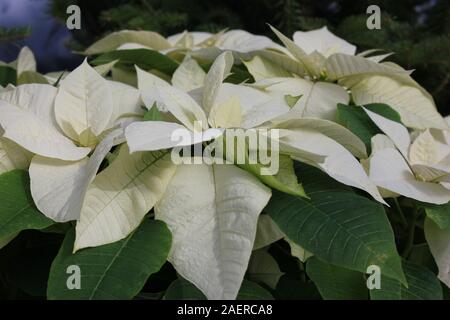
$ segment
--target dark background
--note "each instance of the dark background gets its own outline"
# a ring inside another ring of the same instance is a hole
[[[339,0],[174,0],[24,0],[0,0],[0,60],[9,61],[15,59],[21,46],[27,45],[34,51],[38,61],[39,72],[46,72],[74,68],[83,58],[72,53],[72,51],[81,50],[106,33],[122,29],[141,29],[158,31],[165,36],[185,30],[214,32],[227,28],[240,28],[254,33],[263,34],[273,37],[266,23],[272,24],[289,36],[296,30],[309,30],[325,25],[336,34],[357,45],[359,51],[372,48],[384,49],[396,53],[389,59],[409,69],[415,69],[413,77],[434,95],[439,111],[445,115],[450,114],[450,0],[375,0],[369,1]],[[69,4],[76,4],[80,6],[82,14],[82,29],[71,33],[65,27],[66,9]],[[381,30],[367,30],[366,25],[366,8],[371,4],[380,5],[382,17]]]

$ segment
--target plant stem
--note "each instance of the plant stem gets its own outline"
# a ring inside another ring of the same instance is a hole
[[[408,223],[403,211],[397,199],[398,198],[394,198],[394,201],[401,220],[402,225],[404,229],[407,229],[408,227]]]
[[[417,219],[420,215],[420,212],[417,208],[413,211],[411,219],[408,225],[408,233],[407,242],[405,247],[402,253],[402,255],[405,259],[410,255],[412,248],[414,244],[414,240],[416,224]]]

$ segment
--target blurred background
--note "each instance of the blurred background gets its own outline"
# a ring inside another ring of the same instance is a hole
[[[326,25],[335,34],[358,46],[359,51],[374,48],[395,52],[389,59],[408,69],[416,69],[412,76],[433,95],[439,110],[445,115],[450,115],[450,0],[357,0],[172,0],[0,0],[0,60],[7,62],[14,60],[22,46],[28,45],[35,54],[38,62],[38,71],[43,72],[71,69],[81,61],[82,57],[73,53],[84,48],[105,34],[115,30],[126,29],[154,30],[166,36],[186,30],[215,32],[224,29],[242,29],[274,38],[267,25],[272,24],[289,36],[297,30],[310,30]],[[382,19],[381,30],[367,30],[366,25],[366,10],[369,4],[380,5]],[[64,26],[68,15],[65,10],[72,4],[77,4],[81,9],[81,30],[70,31]]]

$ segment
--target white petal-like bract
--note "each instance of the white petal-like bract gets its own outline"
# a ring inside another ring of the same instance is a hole
[[[175,172],[176,166],[171,162],[169,151],[145,152],[130,154],[127,146],[123,145],[118,156],[111,165],[97,175],[89,187],[86,196],[76,228],[76,236],[74,251],[87,247],[94,247],[114,242],[123,239],[138,226],[144,217],[165,192],[167,185]]]
[[[173,236],[173,243],[169,258],[177,272],[197,286],[209,299],[235,299],[242,282],[249,260],[255,238],[258,216],[270,198],[271,192],[251,174],[231,165],[180,165],[163,197],[155,208],[156,218],[162,220],[168,224]]]
[[[113,97],[111,88],[106,80],[97,73],[85,60],[82,64],[68,75],[61,82],[55,102],[55,113],[58,123],[67,136],[85,146],[91,145],[91,135],[98,137],[108,127],[113,111]]]

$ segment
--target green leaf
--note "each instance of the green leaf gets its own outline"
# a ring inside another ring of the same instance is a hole
[[[247,272],[249,279],[255,282],[264,284],[273,289],[275,289],[280,278],[284,273],[280,269],[277,262],[270,253],[263,249],[253,251],[249,264]]]
[[[434,258],[430,250],[428,243],[424,242],[426,243],[417,244],[412,246],[411,252],[408,257],[408,261],[421,265],[421,266],[429,268],[431,270],[435,270],[436,268],[436,264],[434,260]]]
[[[231,70],[231,74],[225,79],[225,82],[236,84],[240,84],[244,82],[254,82],[253,76],[246,70],[241,68],[238,66],[234,65]]]
[[[206,300],[206,298],[200,290],[196,288],[193,284],[183,278],[179,278],[172,283],[168,288],[162,300]],[[236,300],[273,300],[272,295],[266,290],[252,281],[244,280],[242,284],[238,295]]]
[[[153,50],[147,49],[131,49],[127,50],[118,50],[103,54],[98,57],[91,62],[92,65],[102,65],[119,59],[119,64],[123,64],[132,66],[136,65],[145,70],[155,69],[170,75],[174,72],[179,65],[178,62],[165,55]]]
[[[179,278],[171,283],[166,292],[162,300],[207,300],[204,294],[191,283],[183,278]]]
[[[284,237],[284,233],[280,230],[277,224],[273,221],[269,215],[265,214],[260,214],[258,219],[256,236],[254,241],[253,250],[261,249],[262,248],[268,246]]]
[[[424,208],[427,216],[429,218],[439,226],[439,228],[443,230],[450,229],[450,202],[440,205],[428,203],[418,202],[419,206]]]
[[[137,295],[150,275],[158,271],[166,261],[171,245],[171,233],[163,222],[145,219],[141,225],[126,238],[114,243],[92,248],[84,249],[72,255],[75,234],[73,229],[68,232],[59,252],[52,265],[50,273],[47,294],[49,299],[130,299]],[[65,272],[70,264],[79,266],[81,274],[81,289],[69,290],[66,284],[70,275]]]
[[[361,139],[365,143],[366,147],[370,152],[371,148],[371,137],[379,133],[383,133],[380,130],[372,121],[360,106],[350,106],[338,103],[336,116],[338,122],[346,127]],[[391,120],[401,123],[400,115],[388,105],[384,104],[367,104],[364,107],[371,111],[376,113]]]
[[[314,282],[322,296],[326,300],[367,300],[369,296],[365,278],[363,274],[359,272],[343,268],[321,261],[315,257],[311,257],[306,264],[306,271],[308,275]]]
[[[17,85],[16,84],[16,79],[17,81],[16,74],[16,70],[8,66],[0,66],[0,85],[4,87],[5,87],[9,84]]]
[[[321,298],[320,294],[312,281],[308,281],[306,282],[302,281],[295,276],[291,274],[284,274],[280,279],[277,286],[275,294],[277,299],[286,300],[320,300]]]
[[[48,227],[55,223],[43,215],[35,206],[29,189],[30,185],[28,173],[22,170],[14,170],[0,175],[0,239],[9,238],[23,230],[30,229],[43,229]]]
[[[296,196],[307,197],[303,188],[301,184],[298,183],[298,180],[294,170],[293,161],[290,156],[284,155],[279,155],[279,169],[277,174],[273,175],[261,175],[261,169],[269,166],[265,166],[259,163],[255,164],[238,164],[239,167],[253,174],[257,177],[264,183],[274,189]]]
[[[20,233],[16,239],[9,245],[1,251],[0,258],[0,277],[7,280],[8,287],[16,290],[19,288],[28,295],[45,299],[47,287],[47,282],[51,264],[57,253],[61,244],[63,237],[60,235],[44,233],[39,231],[31,230],[27,230]]]
[[[289,244],[290,248],[291,256],[296,258],[300,260],[303,263],[305,263],[309,258],[313,256],[313,254],[307,251],[303,248],[288,238],[286,237],[283,239]]]
[[[158,109],[155,102],[155,104],[144,114],[143,121],[163,121],[164,118],[160,111]]]
[[[302,95],[295,96],[289,95],[285,95],[285,100],[286,102],[291,108],[295,106],[299,99],[302,98]]]
[[[268,291],[257,284],[253,282],[246,280],[244,280],[241,286],[239,293],[237,297],[237,300],[273,300],[272,296]]]
[[[424,267],[408,261],[403,261],[403,268],[408,284],[408,289],[398,281],[381,276],[381,289],[371,289],[370,294],[372,300],[443,300],[443,295],[441,285],[435,274],[426,268]]]
[[[253,76],[244,68],[236,65],[233,65],[229,75],[225,78],[224,82],[236,84],[240,84],[244,82],[252,83],[254,80]],[[206,72],[208,72],[211,67],[213,63],[214,62],[202,62],[198,64],[201,66],[200,67]]]
[[[353,189],[346,185],[340,183],[332,178],[322,171],[316,168],[297,161],[294,162],[294,167],[296,174],[301,180],[305,180],[307,184],[307,192],[338,191],[344,191],[353,193]]]
[[[30,84],[34,83],[43,84],[49,84],[48,80],[42,75],[37,72],[33,71],[25,71],[20,74],[20,75],[17,80],[17,84],[19,85],[24,84]]]
[[[312,169],[305,169],[311,173],[301,174],[304,170],[300,170],[304,187],[311,200],[280,193],[275,191],[265,210],[278,225],[288,238],[326,262],[357,271],[366,272],[368,265],[378,265],[386,276],[399,279],[402,283],[406,283],[401,266],[401,261],[396,249],[392,228],[381,204],[372,201],[351,191],[332,189],[326,179],[320,179],[320,173],[311,174]]]

